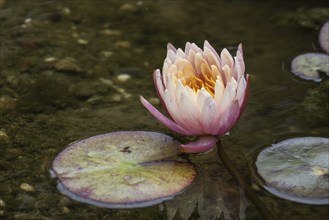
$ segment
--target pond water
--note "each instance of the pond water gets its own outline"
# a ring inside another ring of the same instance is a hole
[[[236,169],[251,188],[252,192],[275,219],[325,219],[329,215],[328,206],[300,204],[275,197],[255,184],[254,160],[260,150],[274,143],[291,137],[310,136],[329,137],[328,122],[328,99],[329,89],[328,78],[319,83],[300,79],[289,71],[291,60],[297,55],[308,52],[321,52],[318,42],[319,28],[328,18],[328,1],[170,1],[158,0],[150,1],[36,0],[2,0],[0,15],[1,24],[0,109],[0,219],[185,219],[265,219],[256,205],[248,200],[227,171],[214,155],[192,156],[191,160],[202,161],[203,171],[195,187],[171,201],[145,208],[131,209],[105,209],[77,202],[62,195],[56,188],[56,180],[51,178],[49,172],[52,159],[70,143],[91,136],[115,131],[136,130],[163,132],[184,142],[184,138],[168,130],[149,114],[139,101],[139,95],[149,98],[155,98],[156,94],[152,80],[153,69],[161,68],[166,54],[166,46],[169,41],[176,47],[184,48],[186,41],[193,42],[200,46],[207,39],[218,52],[225,47],[235,51],[238,44],[243,43],[246,68],[251,80],[249,102],[239,122],[223,140],[225,151]]]

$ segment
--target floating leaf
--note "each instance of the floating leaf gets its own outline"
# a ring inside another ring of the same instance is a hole
[[[180,192],[194,181],[196,175],[196,171],[194,165],[187,163],[170,160],[166,161],[159,161],[179,154],[179,149],[178,147],[180,143],[163,134],[151,132],[133,131],[127,131],[125,132],[117,132],[100,135],[92,137],[73,143],[61,152],[54,160],[52,170],[59,182],[58,187],[62,193],[76,200],[103,207],[116,208],[126,208],[139,207],[156,204],[171,198],[176,194]]]
[[[322,80],[319,75],[319,72],[323,72],[329,75],[329,55],[321,53],[307,53],[298,56],[294,58],[291,64],[291,71],[296,75],[304,79],[308,80],[312,80],[316,82],[320,82]]]
[[[292,138],[273,145],[261,151],[257,158],[256,165],[258,172],[265,182],[265,188],[270,192],[277,196],[290,200],[308,204],[329,204],[329,138],[311,137],[302,137],[300,138]]]
[[[329,54],[329,21],[325,23],[322,27],[319,34],[319,42],[322,49],[328,54]]]

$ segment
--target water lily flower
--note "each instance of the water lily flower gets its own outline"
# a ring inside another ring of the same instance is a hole
[[[245,106],[247,98],[249,79],[249,75],[245,73],[245,68],[242,47],[241,43],[234,58],[227,49],[223,49],[219,55],[207,40],[205,40],[203,50],[193,43],[186,42],[185,50],[177,49],[169,43],[167,47],[167,56],[163,65],[162,72],[158,69],[154,71],[153,77],[157,92],[160,99],[170,116],[170,118],[166,117],[153,106],[144,98],[140,97],[142,104],[148,109],[151,114],[167,127],[175,132],[189,136],[198,136],[197,140],[189,143],[181,145],[181,151],[191,153],[205,152],[212,148],[217,141],[219,136],[223,135],[229,131],[238,120]]]

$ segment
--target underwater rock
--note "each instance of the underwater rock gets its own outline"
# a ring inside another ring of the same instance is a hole
[[[123,74],[125,73],[117,75],[116,79],[120,82],[126,82],[127,81],[132,77],[128,74]]]
[[[134,5],[130,3],[127,3],[123,4],[120,8],[121,11],[128,12],[133,12],[137,10],[137,7]]]
[[[5,132],[1,130],[0,131],[0,145],[3,146],[8,144],[9,142],[9,138],[6,132]]]
[[[87,40],[83,39],[79,38],[81,39],[77,39],[77,43],[83,45],[87,45],[89,42]]]
[[[67,57],[65,58],[64,58],[55,63],[54,67],[58,70],[61,71],[78,72],[82,72],[82,71],[81,67],[77,64],[77,60],[71,57]]]
[[[0,207],[5,207],[6,206],[5,202],[1,199],[0,200]]]
[[[0,95],[0,112],[5,112],[9,111],[13,109],[15,109],[16,105],[16,99],[15,99],[10,96],[6,95],[2,95],[1,97]]]
[[[159,105],[160,103],[160,102],[159,98],[155,97],[151,97],[150,99],[149,97],[149,102],[153,105]]]
[[[104,35],[112,37],[113,36],[120,36],[122,34],[121,31],[112,29],[103,29],[105,30],[101,30],[99,33]]]
[[[115,48],[122,49],[126,49],[131,47],[131,43],[128,41],[118,41],[114,43]]]
[[[34,187],[27,183],[23,183],[20,185],[20,189],[24,190],[22,191],[31,192],[35,192],[35,191]]]

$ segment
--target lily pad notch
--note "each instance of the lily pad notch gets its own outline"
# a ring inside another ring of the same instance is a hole
[[[74,143],[70,145],[57,155],[52,164],[52,173],[58,180],[58,188],[60,192],[75,200],[97,206],[109,208],[134,208],[154,205],[171,199],[193,183],[196,177],[196,169],[193,164],[172,159],[180,154],[179,149],[180,143],[170,137],[160,133],[139,131],[123,131],[94,136]]]

